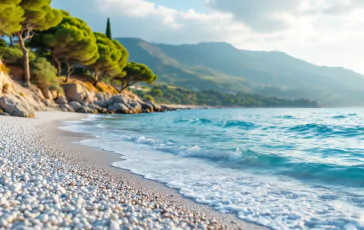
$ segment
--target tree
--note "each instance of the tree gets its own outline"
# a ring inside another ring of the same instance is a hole
[[[63,11],[63,20],[59,25],[41,33],[33,38],[30,44],[34,47],[41,49],[45,47],[50,49],[53,62],[54,62],[57,69],[57,75],[60,76],[61,72],[61,62],[64,61],[67,66],[67,73],[65,81],[66,83],[73,72],[73,68],[74,64],[89,65],[93,64],[99,57],[98,51],[98,47],[96,43],[96,39],[91,29],[83,20],[70,16],[68,12]]]
[[[138,82],[145,82],[149,84],[153,84],[157,79],[158,78],[153,72],[153,71],[143,64],[132,62],[128,62],[126,66],[123,70],[126,74],[124,77],[117,77],[113,80],[120,81],[121,85],[119,92],[123,92],[122,91]]]
[[[125,67],[128,57],[128,52],[118,41],[114,40],[110,40],[105,34],[99,33],[94,33],[97,41],[98,50],[99,54],[99,58],[97,60],[94,64],[90,66],[94,73],[94,84],[95,86],[107,76],[111,77],[123,75],[123,68]]]
[[[25,85],[29,85],[30,79],[29,50],[26,46],[25,42],[33,37],[35,31],[43,31],[53,27],[57,25],[61,22],[62,18],[62,14],[60,10],[53,9],[50,5],[51,0],[23,0],[18,4],[24,12],[23,20],[21,23],[21,29],[15,33],[19,40],[19,44],[21,48],[23,53],[23,57],[25,77]],[[5,1],[11,1],[7,0]]]
[[[24,10],[18,4],[22,1],[20,0],[0,0],[0,36],[6,35],[11,36],[15,33],[21,30],[21,24],[24,20],[23,15],[24,17]]]
[[[111,29],[110,18],[108,18],[107,23],[106,36],[110,39],[112,40],[112,34]]]

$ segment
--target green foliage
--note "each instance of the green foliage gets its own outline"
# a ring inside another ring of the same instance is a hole
[[[111,29],[110,18],[108,18],[107,23],[106,35],[107,37],[108,38],[112,40],[112,34]]]
[[[0,39],[0,47],[6,47],[6,45],[7,45],[5,40],[4,39]]]
[[[21,64],[23,56],[23,53],[19,46],[11,47],[1,47],[0,45],[0,60],[1,58],[3,62],[9,64]],[[32,52],[29,52],[29,60],[32,61],[36,59],[36,55]]]
[[[25,33],[33,31],[41,31],[46,30],[53,27],[57,25],[61,22],[62,18],[62,13],[60,10],[54,9],[50,6],[51,0],[21,0],[19,5],[24,11],[24,20],[22,23],[23,29],[28,30]]]
[[[45,89],[54,90],[61,92],[62,90],[57,79],[56,72],[57,72],[55,67],[50,64],[45,58],[37,58],[32,64],[32,83],[36,85],[41,89]]]
[[[136,94],[144,100],[154,92],[163,92],[159,96],[155,95],[154,96],[155,101],[159,103],[172,104],[197,105],[218,106],[230,106],[253,107],[318,107],[317,103],[306,99],[300,99],[292,100],[282,99],[274,97],[266,97],[259,95],[241,93],[235,94],[237,95],[223,93],[218,91],[193,91],[182,88],[170,87],[166,85],[162,85],[160,86],[156,86],[151,89],[149,93],[145,91],[135,91]]]
[[[128,52],[119,42],[114,40],[110,40],[105,34],[99,33],[94,33],[96,38],[97,42],[99,57],[95,63],[91,67],[95,73],[95,85],[106,77],[124,76],[123,69],[125,67],[128,57]]]
[[[145,82],[149,84],[153,84],[157,79],[158,78],[153,72],[153,71],[143,64],[132,62],[128,62],[123,71],[126,73],[125,77],[119,78],[118,79],[122,84],[121,91],[133,85],[138,82]]]
[[[154,96],[158,97],[163,96],[163,94],[162,90],[157,87],[153,87],[150,92],[151,95]]]
[[[53,60],[58,64],[58,75],[61,67],[60,62],[63,61],[66,63],[68,68],[67,73],[67,77],[69,77],[73,71],[73,64],[91,65],[99,58],[98,49],[96,43],[96,39],[90,27],[85,22],[80,19],[69,16],[67,12],[63,11],[63,20],[59,25],[41,33],[32,39],[31,46],[40,48],[45,47],[51,50]]]
[[[21,30],[21,24],[23,21],[24,10],[18,5],[21,1],[22,0],[0,0],[0,35],[11,35]]]
[[[23,55],[22,51],[18,48],[6,47],[0,47],[0,59],[2,59],[4,63],[16,63],[22,60]]]

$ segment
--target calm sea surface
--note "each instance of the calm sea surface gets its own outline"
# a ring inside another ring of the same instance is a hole
[[[364,109],[236,109],[196,110],[136,115],[89,116],[89,118],[78,122],[66,122],[66,130],[91,134],[95,139],[82,141],[82,144],[120,153],[123,160],[113,165],[164,183],[168,186],[177,189],[185,196],[193,199],[200,203],[207,204],[224,213],[232,213],[242,219],[276,229],[364,229]]]

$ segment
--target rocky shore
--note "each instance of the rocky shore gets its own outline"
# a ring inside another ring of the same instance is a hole
[[[65,93],[60,93],[55,91],[41,90],[34,86],[28,87],[24,87],[18,82],[13,80],[7,75],[0,71],[0,115],[26,117],[34,117],[36,111],[47,111],[51,110],[67,112],[87,113],[96,114],[100,113],[105,114],[112,114],[116,113],[125,114],[133,114],[172,111],[179,109],[185,109],[196,108],[190,106],[168,105],[160,105],[150,101],[144,101],[135,95],[127,91],[122,94],[118,94],[107,92],[97,92],[88,88],[86,83],[80,81],[61,85]]]
[[[118,173],[114,173],[92,164],[87,160],[81,160],[80,155],[75,156],[75,152],[70,152],[66,150],[78,148],[68,148],[53,141],[58,137],[44,128],[51,120],[64,119],[75,119],[75,114],[71,113],[49,112],[43,112],[38,118],[29,120],[20,118],[6,117],[0,118],[0,176],[0,227],[8,229],[146,229],[236,229],[254,225],[240,225],[228,218],[224,220],[209,212],[201,213],[177,202],[173,195],[152,191],[135,186],[124,176],[118,177]],[[91,159],[92,152],[80,151]],[[100,160],[107,156],[96,155]]]

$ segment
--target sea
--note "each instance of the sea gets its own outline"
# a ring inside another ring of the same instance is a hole
[[[364,108],[306,109],[252,109],[207,109],[133,115],[90,115],[82,121],[67,121],[61,129],[88,134],[94,138],[81,141],[80,144],[114,152],[120,154],[120,161],[112,163],[114,166],[162,183],[169,187],[176,189],[184,196],[193,199],[196,203],[206,204],[223,213],[229,213],[241,219],[274,229],[364,229]]]

